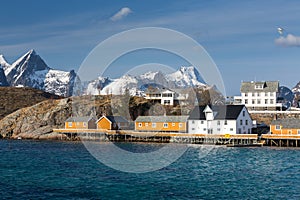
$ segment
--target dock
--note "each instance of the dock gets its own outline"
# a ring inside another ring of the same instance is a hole
[[[265,145],[269,146],[284,147],[300,147],[300,135],[295,135],[289,134],[291,135],[281,134],[262,134],[261,136],[261,140],[264,141],[265,141]]]
[[[244,145],[253,144],[257,143],[258,138],[258,134],[203,134],[199,133],[195,134],[186,133],[170,132],[146,132],[130,130],[115,130],[93,129],[53,129],[53,132],[57,132],[65,134],[72,139],[88,140],[103,141],[112,141],[116,142],[120,141],[137,142],[144,142],[177,143],[200,144],[215,144],[219,145],[236,144]]]

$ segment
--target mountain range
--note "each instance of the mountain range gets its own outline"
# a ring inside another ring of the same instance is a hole
[[[30,50],[14,62],[11,64],[6,61],[3,55],[0,55],[0,86],[29,87],[38,89],[61,96],[70,96],[73,94],[75,79],[79,78],[73,70],[68,72],[54,69],[49,67],[46,63],[34,50]],[[109,77],[99,77],[80,86],[81,90],[81,94],[90,94],[94,95],[99,94],[122,94],[127,89],[129,89],[130,94],[134,95],[146,89],[150,86],[157,87],[161,87],[173,89],[179,89],[191,87],[204,87],[203,81],[198,71],[192,66],[186,67],[182,66],[179,70],[169,74],[165,74],[159,71],[152,72],[150,71],[143,74],[134,76],[135,75],[126,74],[116,79],[112,79]]]
[[[68,71],[56,70],[48,66],[44,60],[33,50],[30,50],[14,62],[12,64],[8,63],[3,55],[0,55],[0,86],[26,87],[38,89],[53,94],[61,96],[72,96],[76,86],[75,84],[75,80],[80,80],[74,70]],[[143,74],[137,75],[126,74],[118,78],[113,79],[109,77],[99,77],[96,79],[80,85],[80,95],[115,94],[122,94],[127,90],[132,96],[137,94],[142,96],[144,91],[149,87],[166,88],[172,89],[199,88],[207,87],[196,68],[192,66],[183,66],[173,73],[166,74],[159,71],[149,71]],[[300,81],[289,93],[289,100],[294,94],[294,107],[300,99]],[[280,92],[284,97],[287,90],[280,90]]]
[[[100,94],[123,94],[128,88],[130,95],[137,95],[135,94],[145,91],[149,87],[164,88],[175,89],[182,89],[194,87],[206,87],[199,73],[195,67],[191,66],[187,67],[183,66],[178,70],[169,74],[165,74],[159,71],[150,71],[140,75],[135,75],[126,74],[116,79],[111,79],[108,77],[98,77],[98,79],[91,81],[87,86],[85,90],[85,94],[93,94],[91,95]]]

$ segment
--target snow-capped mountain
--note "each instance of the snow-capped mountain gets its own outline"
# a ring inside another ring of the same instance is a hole
[[[170,82],[174,82],[175,86],[180,88],[191,87],[204,86],[206,85],[202,83],[204,82],[202,79],[199,73],[196,69],[196,68],[192,66],[188,67],[181,66],[179,70],[171,74],[167,75],[166,74],[166,79]]]
[[[10,67],[10,65],[6,60],[3,55],[0,55],[0,64],[4,69]]]
[[[99,90],[101,94],[120,94],[124,93],[127,88],[132,96],[133,95],[140,91],[144,91],[150,86],[161,88],[178,89],[193,87],[205,87],[206,85],[202,83],[202,79],[198,72],[195,68],[191,66],[192,67],[182,67],[177,71],[173,73],[166,75],[159,71],[155,72],[150,71],[145,73],[138,76],[129,75],[127,74],[121,77],[116,79],[112,79],[100,77],[97,79],[89,83],[84,93],[87,94],[99,94]],[[98,87],[100,83],[101,87]]]
[[[38,54],[33,50],[31,50],[18,59],[11,65],[6,62],[3,56],[0,61],[4,63],[3,67],[8,83],[12,86],[30,87],[46,91],[57,95],[64,96],[68,96],[72,95],[73,89],[74,79],[77,77],[74,71],[67,72],[58,70],[54,70],[48,66]]]

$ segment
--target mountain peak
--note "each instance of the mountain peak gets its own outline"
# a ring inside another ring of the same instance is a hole
[[[29,50],[26,54],[31,55],[36,55],[36,51],[33,49]]]

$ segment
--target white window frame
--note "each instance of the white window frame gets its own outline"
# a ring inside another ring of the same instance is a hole
[[[152,128],[156,128],[156,123],[152,123]]]
[[[164,123],[163,126],[163,128],[168,128],[168,123]]]
[[[142,127],[142,123],[138,123],[138,127]]]

